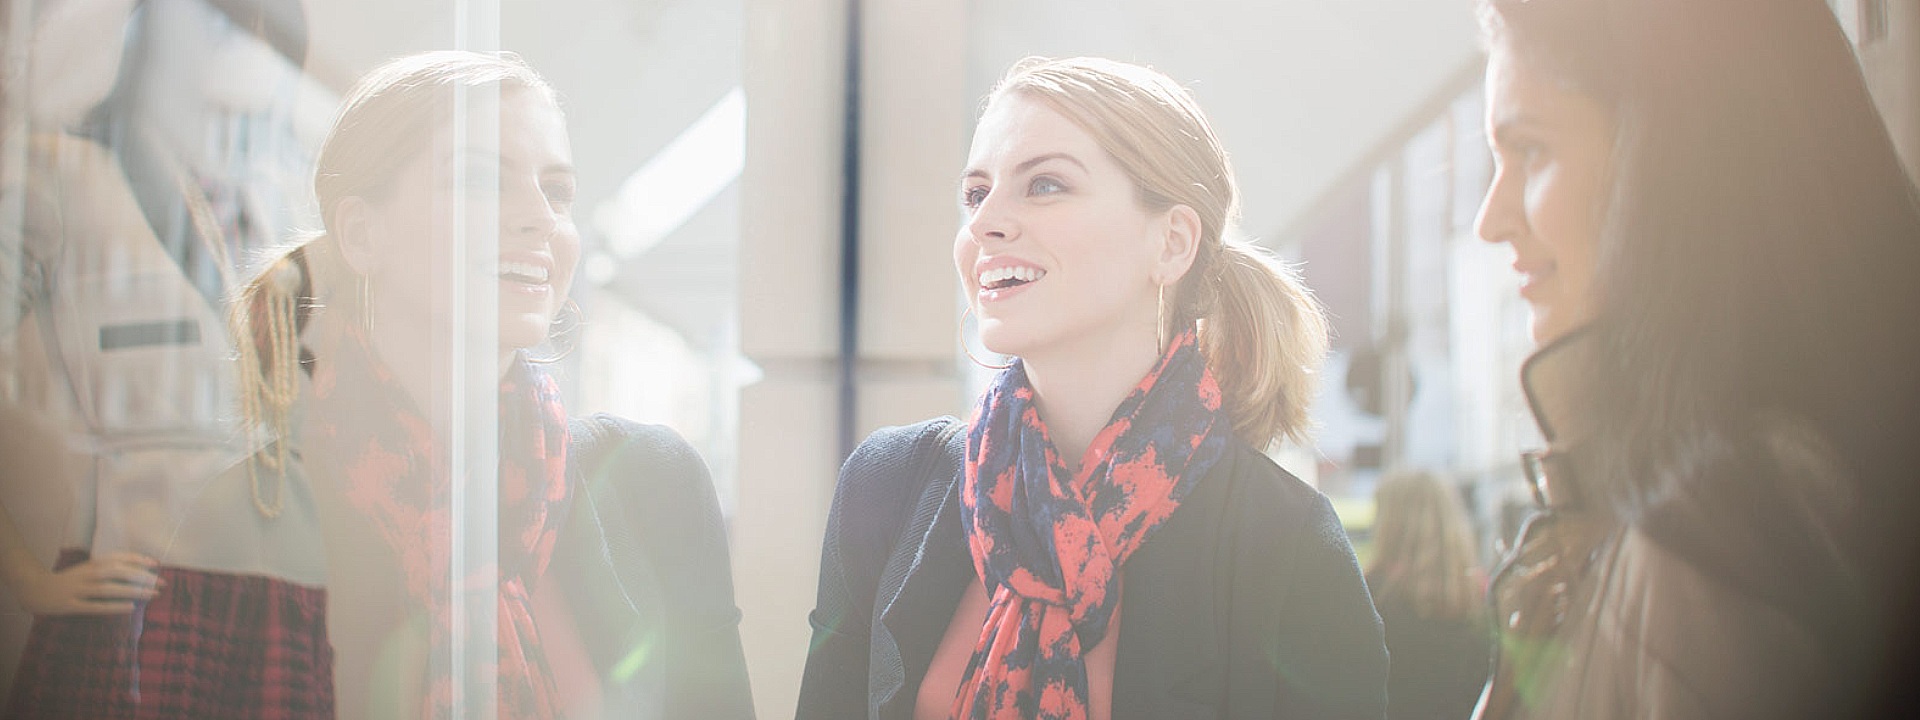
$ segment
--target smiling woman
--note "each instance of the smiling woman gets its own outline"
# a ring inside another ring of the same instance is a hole
[[[382,696],[376,677],[405,678],[446,665],[428,661],[460,636],[485,626],[455,627],[455,606],[474,600],[449,586],[453,491],[440,414],[462,329],[453,324],[451,272],[454,245],[471,241],[456,234],[453,213],[465,211],[468,229],[491,225],[490,185],[497,184],[499,256],[521,255],[551,267],[555,257],[565,260],[553,285],[499,281],[501,515],[511,519],[500,534],[498,668],[482,657],[482,677],[496,674],[503,717],[553,717],[561,705],[554,679],[541,661],[529,603],[570,496],[564,465],[565,418],[555,384],[517,355],[543,339],[568,285],[579,244],[563,199],[550,198],[540,181],[566,175],[571,153],[551,89],[517,60],[448,53],[418,56],[381,67],[360,83],[319,156],[316,188],[327,226],[325,243],[306,255],[320,265],[330,253],[339,266],[315,273],[324,295],[338,298],[347,287],[358,289],[357,315],[322,313],[315,318],[313,388],[301,418],[305,464],[313,474],[329,556],[329,587],[357,589],[331,598],[330,633],[340,657],[335,677],[343,711],[350,715],[386,703],[421,707],[423,716],[442,716],[455,707],[467,679],[393,682]],[[496,90],[499,114],[497,157],[454,145],[453,88],[466,86],[475,107]],[[464,179],[454,176],[455,158],[466,158]],[[368,162],[386,163],[391,171],[370,170]],[[482,578],[487,568],[458,573]],[[409,601],[395,608],[395,594]]]
[[[1224,150],[1191,96],[1163,74],[1119,62],[1084,59],[1023,61],[1008,72],[979,122],[958,193],[967,218],[954,240],[954,261],[989,348],[1019,357],[992,382],[967,424],[949,418],[876,432],[845,463],[829,521],[799,717],[974,718],[1358,717],[1384,714],[1386,662],[1380,625],[1338,519],[1326,499],[1261,453],[1281,436],[1299,437],[1327,332],[1318,306],[1289,272],[1232,237],[1239,199]]]
[[[1522,380],[1548,448],[1532,465],[1540,513],[1526,527],[1492,585],[1503,651],[1480,714],[1489,718],[1733,717],[1852,717],[1910,713],[1915,644],[1915,508],[1913,428],[1920,424],[1920,329],[1911,316],[1920,303],[1920,208],[1839,23],[1821,0],[1482,0],[1489,51],[1486,121],[1498,167],[1477,225],[1483,239],[1512,247],[1540,349],[1527,361]]]
[[[1536,342],[1549,342],[1592,320],[1595,309],[1595,268],[1612,170],[1614,123],[1612,115],[1599,100],[1543,77],[1541,70],[1514,62],[1510,52],[1496,52],[1487,64],[1489,137],[1497,159],[1497,169],[1479,216],[1477,232],[1489,241],[1508,243],[1515,251],[1514,269],[1524,276],[1521,293],[1532,309],[1532,334]]]
[[[672,717],[731,717],[748,707],[723,531],[713,490],[699,458],[671,431],[604,416],[569,422],[556,383],[529,356],[553,331],[571,285],[581,243],[571,215],[575,181],[565,120],[547,82],[511,53],[434,52],[393,60],[359,81],[320,153],[315,183],[326,229],[268,265],[236,304],[250,418],[279,440],[279,453],[257,458],[264,471],[297,462],[307,470],[327,552],[328,626],[340,717],[458,717],[494,707],[501,718],[548,718],[599,711],[620,715],[646,705],[665,706]],[[497,376],[497,457],[469,449],[496,438],[464,438],[451,429],[460,372],[496,368]],[[497,352],[466,360],[459,350],[473,338],[495,338]],[[462,265],[454,259],[482,248],[487,227],[497,232],[497,252]],[[587,677],[556,677],[549,661],[596,670]],[[479,301],[455,306],[457,284]],[[498,506],[493,519],[458,508]],[[461,122],[498,133],[454,131]],[[495,476],[491,489],[473,482]]]

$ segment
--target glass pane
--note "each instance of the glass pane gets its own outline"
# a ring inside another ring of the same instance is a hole
[[[187,703],[210,701],[261,715],[280,702],[295,715],[321,717],[625,717],[646,711],[666,659],[645,655],[659,616],[622,583],[637,563],[610,566],[612,528],[636,522],[611,505],[581,515],[583,469],[567,466],[568,442],[593,435],[567,420],[605,411],[671,428],[638,433],[687,441],[711,464],[722,507],[733,507],[734,397],[754,370],[739,358],[733,273],[744,127],[739,3],[296,0],[10,0],[0,5],[7,50],[0,157],[0,378],[9,458],[45,472],[7,474],[0,501],[34,565],[103,567],[117,579],[103,590],[52,591],[45,569],[8,579],[10,612],[0,642],[14,701],[48,709],[67,703],[192,717]],[[184,678],[164,653],[187,653],[204,662]]]

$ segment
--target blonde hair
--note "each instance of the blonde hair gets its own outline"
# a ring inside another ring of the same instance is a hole
[[[1417,614],[1424,617],[1469,617],[1481,608],[1481,586],[1475,571],[1478,564],[1473,531],[1464,508],[1454,488],[1433,473],[1419,471],[1388,474],[1375,492],[1374,552],[1366,574],[1378,597],[1392,594],[1411,604]]]
[[[1191,94],[1164,74],[1139,66],[1098,58],[1027,58],[1014,65],[989,96],[988,105],[1014,95],[1043,101],[1087,131],[1130,177],[1145,208],[1158,212],[1181,204],[1192,208],[1202,221],[1199,247],[1192,267],[1166,297],[1166,333],[1197,324],[1201,349],[1222,390],[1227,415],[1238,437],[1263,449],[1282,437],[1304,442],[1319,367],[1328,349],[1328,330],[1322,309],[1293,269],[1278,262],[1260,248],[1236,237],[1240,200],[1228,156]]]
[[[370,312],[357,290],[362,280],[345,262],[330,231],[336,224],[334,213],[340,201],[349,197],[375,198],[389,191],[388,183],[402,167],[428,149],[436,124],[450,121],[456,89],[495,86],[532,90],[559,107],[552,87],[516,54],[509,52],[432,51],[390,60],[361,78],[345,97],[339,114],[316,159],[314,190],[322,215],[323,230],[305,236],[268,257],[249,281],[239,289],[229,311],[230,329],[240,352],[242,414],[251,426],[265,424],[277,438],[286,436],[300,366],[305,359],[297,339],[314,313],[322,308],[347,315]],[[255,480],[255,502],[262,515],[277,516],[279,504],[264,502]],[[263,461],[273,469],[286,461],[287,448],[283,441],[277,454]]]

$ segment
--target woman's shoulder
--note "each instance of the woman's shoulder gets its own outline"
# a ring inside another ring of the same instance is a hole
[[[1852,547],[1849,532],[1865,509],[1850,472],[1828,439],[1809,423],[1775,415],[1763,415],[1718,442],[1699,442],[1693,452],[1660,469],[1671,476],[1662,485],[1666,492],[1652,501],[1634,524],[1659,543],[1712,572],[1730,574],[1734,585],[1749,585],[1763,578],[1778,577],[1791,568],[1821,572],[1849,563]]]
[[[1252,446],[1237,441],[1223,472],[1227,491],[1213,501],[1224,503],[1222,520],[1232,571],[1226,579],[1233,600],[1228,621],[1233,630],[1232,650],[1240,665],[1262,676],[1276,666],[1287,670],[1279,676],[1280,716],[1381,717],[1385,712],[1388,667],[1382,627],[1344,529],[1327,497]],[[1262,680],[1246,685],[1254,702],[1271,703],[1273,698],[1256,690],[1272,680]]]
[[[1870,528],[1868,507],[1848,467],[1827,438],[1809,423],[1781,416],[1761,415],[1738,435],[1716,448],[1710,446],[1670,468],[1680,478],[1631,525],[1632,533],[1647,540],[1643,561],[1634,566],[1639,574],[1661,577],[1686,575],[1724,600],[1760,603],[1831,639],[1860,634],[1861,629],[1841,627],[1838,616],[1863,617],[1872,585],[1863,528]],[[1645,584],[1656,591],[1664,586]]]
[[[577,497],[587,503],[575,509],[573,517],[595,521],[617,563],[623,553],[639,553],[650,559],[658,573],[671,577],[702,573],[701,563],[725,563],[725,519],[708,468],[692,445],[668,426],[636,422],[610,414],[598,414],[569,421],[571,443],[568,467],[575,480]]]
[[[604,412],[569,421],[570,442],[569,463],[582,481],[590,483],[613,477],[623,478],[623,484],[631,485],[637,479],[655,490],[687,489],[711,492],[711,480],[707,467],[696,449],[676,431],[665,425],[643,423]]]
[[[856,447],[842,465],[837,495],[849,494],[915,497],[938,475],[947,474],[957,467],[966,424],[948,415],[907,425],[884,427],[874,431]]]
[[[1259,574],[1311,579],[1318,584],[1360,587],[1364,582],[1345,527],[1328,497],[1258,450],[1237,442],[1229,470],[1231,482],[1221,484],[1229,489],[1217,500],[1223,508],[1220,520],[1233,535],[1235,545],[1249,549],[1243,560],[1255,565]]]
[[[1230,494],[1227,507],[1245,523],[1274,533],[1296,527],[1324,530],[1328,524],[1335,528],[1339,527],[1338,518],[1326,496],[1314,487],[1282,467],[1270,457],[1249,445],[1236,441],[1229,457],[1232,482],[1228,484]]]
[[[622,454],[635,454],[667,459],[688,456],[698,456],[692,446],[676,431],[665,425],[638,422],[630,419],[606,413],[595,413],[588,416],[571,419],[569,423],[572,443],[577,448],[604,447]]]
[[[1858,614],[1838,606],[1827,607],[1830,618],[1795,612],[1779,592],[1762,592],[1655,539],[1636,526],[1628,526],[1599,558],[1598,581],[1586,611],[1594,616],[1581,622],[1573,642],[1580,661],[1568,669],[1587,680],[1575,685],[1624,689],[1634,706],[1646,711],[1685,709],[1679,714],[1709,714],[1725,717],[1808,717],[1811,700],[1848,698],[1852,692],[1838,692],[1853,677],[1869,676],[1851,652],[1839,652],[1846,638],[1835,633]],[[1576,703],[1606,701],[1578,691],[1570,697]]]
[[[952,439],[964,429],[965,424],[952,416],[943,416],[907,425],[881,427],[873,432],[859,444],[843,465],[843,472],[893,468],[912,461],[928,452],[943,450]]]

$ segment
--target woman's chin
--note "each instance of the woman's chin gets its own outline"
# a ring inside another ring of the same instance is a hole
[[[981,345],[990,353],[1006,357],[1018,357],[1027,345],[1017,333],[1011,332],[1009,328],[1001,327],[999,328],[983,328],[980,334]]]
[[[503,318],[499,334],[499,341],[504,351],[509,352],[529,349],[537,346],[547,340],[547,324],[539,318]]]
[[[1550,344],[1566,335],[1585,321],[1581,317],[1565,311],[1556,313],[1553,309],[1536,307],[1531,310],[1530,323],[1530,334],[1536,346],[1540,347]]]
[[[1550,323],[1536,313],[1530,320],[1529,334],[1535,346],[1540,347],[1551,343],[1556,336],[1556,329],[1552,327]]]

